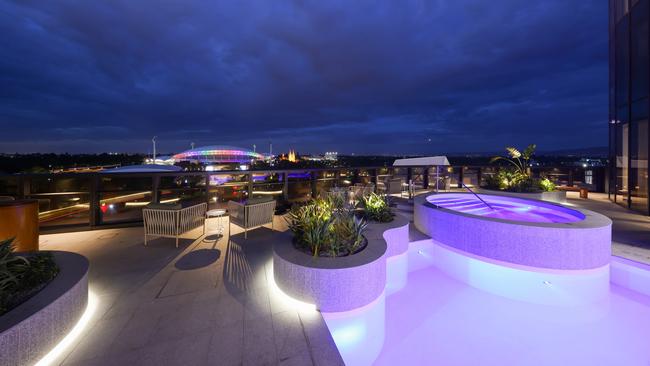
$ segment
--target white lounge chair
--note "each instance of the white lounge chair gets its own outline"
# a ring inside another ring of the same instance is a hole
[[[398,178],[390,178],[392,179],[388,179],[385,183],[386,189],[385,193],[389,195],[394,194],[401,194],[403,189],[403,184],[402,179]]]
[[[254,198],[245,203],[241,203],[233,201],[228,201],[228,209],[230,218],[229,229],[229,237],[230,235],[230,224],[234,224],[244,229],[245,239],[247,239],[247,231],[250,229],[262,226],[270,223],[273,231],[273,218],[276,205],[276,201],[273,199],[268,199],[264,198],[258,199]]]
[[[203,227],[203,234],[205,234],[205,215],[207,208],[207,203],[203,203],[182,209],[181,205],[156,204],[150,204],[143,209],[143,215],[145,235],[144,245],[147,246],[147,236],[170,237],[176,239],[176,247],[178,247],[179,237],[183,234],[201,226]]]

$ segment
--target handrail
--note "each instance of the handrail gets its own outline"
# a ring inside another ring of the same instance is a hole
[[[471,193],[475,196],[484,204],[489,208],[494,211],[495,209],[484,200],[477,194],[475,192],[462,182],[460,182],[463,187],[464,187]]]

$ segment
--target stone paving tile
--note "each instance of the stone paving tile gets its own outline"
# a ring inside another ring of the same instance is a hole
[[[195,270],[193,271],[174,271],[163,288],[158,296],[159,298],[195,292],[214,287],[216,282],[212,273],[204,271],[200,272]]]
[[[135,349],[143,347],[148,344],[161,317],[155,314],[144,313],[140,313],[139,316],[132,316],[123,329],[119,332],[109,348],[108,352],[112,354],[128,352]]]
[[[311,357],[311,354],[308,350],[299,354],[289,357],[290,358],[281,359],[279,365],[286,366],[308,366],[314,364]]]
[[[267,316],[244,321],[244,334],[243,365],[276,365],[278,361],[274,339],[273,322],[271,316]]]
[[[258,288],[249,290],[246,294],[244,308],[244,317],[245,321],[249,321],[261,317],[267,317],[271,316],[271,312],[268,288]]]
[[[131,351],[129,352],[124,352],[117,354],[111,354],[99,357],[97,357],[76,362],[66,362],[64,366],[114,366],[135,365],[139,365],[139,361],[142,355],[137,351]]]
[[[215,305],[216,315],[215,325],[219,327],[228,326],[235,324],[240,324],[243,329],[244,313],[244,305],[243,294],[241,298],[237,298],[228,294],[222,294]]]
[[[113,341],[130,319],[130,316],[125,315],[105,320],[99,320],[91,324],[86,335],[82,337],[69,356],[65,360],[66,363],[73,363],[103,356],[108,353],[109,348]]]
[[[140,356],[138,360],[138,365],[143,366],[150,365],[154,366],[171,365],[203,365],[207,364],[208,356],[208,351],[213,334],[211,330],[199,333],[182,337],[177,337],[175,340],[161,341],[139,350]]]
[[[168,239],[152,240],[147,248],[142,245],[142,228],[115,229],[75,233],[42,235],[48,249],[69,250],[86,255],[91,261],[90,287],[99,297],[99,307],[88,329],[59,364],[74,365],[281,365],[341,364],[340,358],[320,314],[313,312],[308,315],[317,319],[305,323],[294,307],[272,289],[272,241],[274,233],[268,228],[250,231],[247,241],[233,225],[233,242],[227,238],[188,240],[178,249]]]
[[[211,365],[233,366],[242,364],[244,345],[244,336],[243,323],[239,322],[228,325],[219,327],[213,334],[208,352],[207,363]]]
[[[294,311],[287,311],[281,313],[273,314],[272,318],[273,320],[274,339],[278,358],[281,363],[293,358],[302,358],[306,354],[309,358],[309,364],[311,364],[311,358],[307,342],[299,315]]]

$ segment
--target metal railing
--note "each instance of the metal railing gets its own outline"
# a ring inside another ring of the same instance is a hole
[[[107,174],[99,172],[79,173],[20,174],[0,174],[0,196],[10,196],[17,199],[26,198],[39,199],[39,218],[42,231],[53,230],[63,231],[137,224],[142,223],[142,208],[152,202],[174,202],[186,204],[207,203],[210,209],[226,207],[228,200],[240,201],[247,198],[261,196],[271,196],[276,199],[279,209],[284,209],[294,203],[305,201],[323,194],[334,187],[348,187],[358,184],[372,184],[379,190],[384,189],[386,180],[398,178],[405,182],[412,182],[419,189],[437,186],[435,168],[413,167],[375,167],[349,167],[277,170],[187,171],[182,172],[116,173]],[[455,186],[480,186],[487,176],[497,171],[494,166],[451,166],[443,169],[438,181]],[[572,185],[584,180],[584,169],[571,167],[544,168],[533,169],[533,174],[551,177],[557,184]],[[604,181],[606,174],[594,168],[586,168],[594,171],[593,178],[601,187],[591,191],[604,191],[604,183],[600,183],[599,176]]]
[[[476,193],[470,188],[465,184],[461,182],[461,185],[471,193],[477,198],[486,206],[493,211],[495,209],[484,200]]]

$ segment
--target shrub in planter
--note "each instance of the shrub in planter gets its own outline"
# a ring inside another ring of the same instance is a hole
[[[58,274],[59,269],[55,262],[51,253],[37,253],[25,255],[18,255],[13,252],[13,239],[0,241],[0,315],[5,313],[24,302],[43,288]]]
[[[394,215],[391,209],[386,195],[382,195],[371,192],[371,193],[364,195],[360,200],[360,205],[363,209],[365,218],[372,221],[382,222],[388,222],[392,221]]]
[[[333,257],[351,255],[362,249],[365,243],[363,235],[367,225],[364,219],[356,216],[353,209],[347,207],[335,198],[313,200],[303,206],[294,206],[286,217],[289,228],[294,235],[294,245],[298,248],[306,251],[315,256],[329,256]]]
[[[507,147],[508,157],[497,156],[491,159],[491,162],[502,161],[506,161],[511,167],[507,169],[501,169],[496,173],[486,178],[485,188],[489,189],[523,193],[540,192],[544,191],[549,192],[555,190],[555,185],[549,179],[545,178],[540,179],[532,177],[530,171],[530,160],[537,146],[531,143],[522,153],[515,147]]]
[[[549,192],[555,191],[556,187],[556,185],[547,178],[543,178],[538,181],[539,187],[542,191]]]

